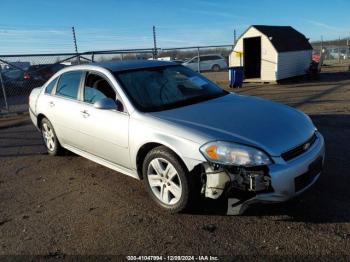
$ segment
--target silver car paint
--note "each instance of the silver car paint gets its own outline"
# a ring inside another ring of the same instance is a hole
[[[85,154],[84,156],[95,161],[94,157],[110,162],[116,170],[120,171],[119,168],[128,169],[128,175],[139,178],[136,168],[136,158],[138,150],[144,145],[148,143],[157,143],[162,144],[170,148],[180,156],[189,170],[199,163],[206,161],[197,149],[193,154],[193,148],[199,148],[199,144],[184,137],[182,138],[174,134],[179,134],[181,129],[165,121],[161,121],[148,114],[144,114],[137,112],[129,101],[111,73],[107,69],[92,65],[82,65],[65,68],[56,74],[41,88],[40,93],[36,92],[38,97],[35,108],[31,107],[34,115],[44,114],[52,122],[58,138],[63,147],[67,147],[71,150],[79,150],[79,154]],[[51,80],[64,73],[73,70],[87,70],[99,72],[107,78],[115,89],[127,112],[122,113],[115,110],[107,112],[103,110],[94,109],[91,105],[79,101],[46,94],[45,95],[44,89]],[[119,134],[106,137],[104,132],[100,132],[94,133],[89,130],[83,130],[83,123],[87,121],[81,113],[88,106],[92,107],[89,111],[90,115],[88,118],[95,118],[95,126],[99,127],[114,122],[110,120],[106,123],[105,118],[101,119],[97,119],[96,114],[108,114],[115,118],[119,117],[121,121],[114,124],[116,128],[121,127],[123,135],[118,129]],[[103,155],[89,149],[97,146],[92,141],[102,141],[105,139],[107,143],[116,144],[117,135],[121,136],[118,143],[128,143],[127,150],[117,154],[114,149],[99,147]],[[129,128],[129,134],[124,133],[125,128]],[[51,102],[55,103],[53,107],[50,106]],[[128,120],[129,125],[125,124]],[[174,130],[173,134],[169,131]],[[35,92],[30,95],[34,96]],[[90,132],[90,136],[86,134]],[[194,137],[194,133],[190,136]],[[98,113],[92,111],[99,111]]]
[[[317,141],[306,153],[286,163],[280,156],[281,153],[303,143],[315,130],[311,120],[304,114],[292,108],[266,100],[232,94],[216,99],[201,103],[161,112],[147,113],[138,112],[132,105],[111,73],[107,70],[98,66],[90,65],[82,65],[65,68],[51,78],[51,80],[65,72],[76,70],[87,70],[99,72],[110,80],[125,108],[125,112],[98,110],[85,103],[45,94],[45,85],[40,90],[34,89],[30,97],[30,117],[37,126],[37,116],[42,113],[52,122],[62,146],[89,159],[113,169],[139,179],[136,161],[138,153],[141,147],[148,143],[158,143],[166,146],[172,150],[182,159],[188,170],[192,170],[195,166],[206,161],[199,150],[200,146],[210,141],[217,140],[224,140],[252,145],[261,148],[270,154],[275,163],[269,166],[272,183],[275,192],[267,194],[258,194],[255,200],[264,201],[284,201],[300,192],[294,192],[294,184],[293,179],[307,170],[309,164],[319,156],[324,156],[324,142],[322,137],[319,133]],[[80,113],[85,110],[89,111],[89,116],[85,117]],[[91,118],[91,123],[87,122],[85,118]],[[106,132],[106,124],[110,130]]]
[[[261,148],[273,156],[278,156],[285,151],[290,149],[310,138],[315,130],[315,128],[310,119],[304,114],[290,107],[284,106],[277,103],[259,98],[237,95],[232,93],[226,96],[181,108],[153,113],[153,115],[160,119],[167,120],[192,129],[192,132],[196,132],[205,133],[209,140],[218,140],[229,141],[252,145]]]

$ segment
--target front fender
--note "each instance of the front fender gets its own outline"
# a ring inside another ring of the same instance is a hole
[[[186,166],[189,171],[190,171],[197,165],[206,161],[202,155],[199,150],[201,144],[195,142],[180,136],[174,134],[173,130],[169,129],[165,129],[158,126],[152,125],[152,123],[147,123],[143,121],[133,119],[130,121],[129,138],[131,164],[133,169],[137,169],[137,154],[142,146],[149,143],[157,143],[163,145],[167,147],[177,154],[182,160]]]

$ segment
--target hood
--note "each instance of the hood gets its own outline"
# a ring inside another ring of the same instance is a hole
[[[273,156],[278,156],[282,153],[304,142],[312,136],[315,128],[309,117],[303,113],[288,106],[260,98],[233,94],[229,94],[225,96],[196,104],[174,109],[151,113],[152,116],[159,118],[190,129],[199,134],[205,134],[210,140],[220,140],[229,141],[246,144],[258,147],[264,150]]]

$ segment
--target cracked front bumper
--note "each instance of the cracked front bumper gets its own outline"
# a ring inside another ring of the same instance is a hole
[[[275,164],[269,166],[269,174],[271,178],[271,185],[273,189],[273,192],[267,193],[258,193],[254,198],[255,202],[282,202],[292,198],[300,194],[306,190],[316,182],[320,175],[324,160],[325,152],[325,145],[324,140],[321,134],[317,133],[317,138],[314,144],[309,149],[301,155],[289,161],[284,161],[281,156],[273,158]]]
[[[314,184],[320,176],[324,161],[325,153],[325,145],[324,140],[321,134],[317,132],[317,140],[309,149],[301,155],[289,161],[284,161],[282,157],[277,157],[273,158],[275,163],[269,166],[269,175],[271,179],[272,192],[264,193],[258,193],[254,196],[248,199],[229,198],[228,201],[227,215],[241,215],[251,204],[258,203],[277,203],[286,201],[302,193]]]

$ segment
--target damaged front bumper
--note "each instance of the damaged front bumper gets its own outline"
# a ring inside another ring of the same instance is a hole
[[[202,192],[206,197],[216,199],[225,194],[228,199],[228,207],[227,214],[232,215],[242,214],[249,205],[255,203],[274,203],[286,201],[302,193],[315,183],[320,176],[324,161],[325,149],[324,139],[320,133],[317,133],[317,139],[313,145],[304,153],[286,162],[282,157],[272,157],[274,163],[268,166],[252,168],[236,167],[227,167],[205,163],[204,166],[205,171],[204,175]]]

